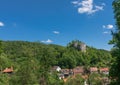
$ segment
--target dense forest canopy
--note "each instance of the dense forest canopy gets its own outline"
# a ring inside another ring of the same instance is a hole
[[[62,46],[58,45],[50,44],[44,44],[39,42],[35,42],[19,41],[4,41],[3,43],[2,41],[3,49],[4,53],[6,54],[8,58],[15,62],[20,58],[25,57],[30,57],[28,56],[38,58],[48,56],[46,57],[52,58],[53,62],[51,62],[51,66],[57,65],[65,68],[73,68],[75,66],[81,65],[98,66],[109,66],[110,62],[112,59],[112,58],[109,51],[101,49],[97,49],[92,47],[86,46],[86,52],[83,52],[75,48],[73,48],[75,47],[69,44],[72,43],[76,43],[76,41],[73,41],[68,44],[67,47]],[[82,42],[77,40],[77,42],[81,43]]]

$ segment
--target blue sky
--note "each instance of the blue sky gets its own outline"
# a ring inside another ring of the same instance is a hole
[[[110,50],[112,46],[108,45],[109,40],[111,40],[112,36],[111,37],[110,31],[115,29],[115,23],[113,11],[112,6],[112,0],[0,0],[0,39],[3,40],[14,40],[35,41],[39,41],[44,43],[48,43],[57,44],[65,46],[69,42],[76,39],[85,42],[87,45],[92,46],[99,49],[103,49]]]

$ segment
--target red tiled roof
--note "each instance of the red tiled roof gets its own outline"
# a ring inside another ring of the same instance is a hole
[[[77,67],[73,69],[73,72],[76,73],[83,73],[84,71],[83,67]]]
[[[109,68],[100,68],[100,72],[109,71]]]
[[[13,68],[11,67],[12,68],[7,68],[3,70],[4,73],[8,73],[13,72]]]

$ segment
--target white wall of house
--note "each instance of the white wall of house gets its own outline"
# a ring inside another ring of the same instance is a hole
[[[57,67],[56,71],[59,72],[61,71],[61,68],[59,67]]]

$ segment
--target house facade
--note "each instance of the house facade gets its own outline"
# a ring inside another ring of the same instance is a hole
[[[108,75],[109,73],[109,68],[105,67],[107,68],[100,68],[100,73],[102,73]]]
[[[96,67],[90,67],[89,71],[90,69],[90,73],[98,73],[98,68]]]
[[[81,75],[84,74],[84,68],[79,66],[77,66],[77,67],[73,69],[73,71],[74,75],[81,74]]]

